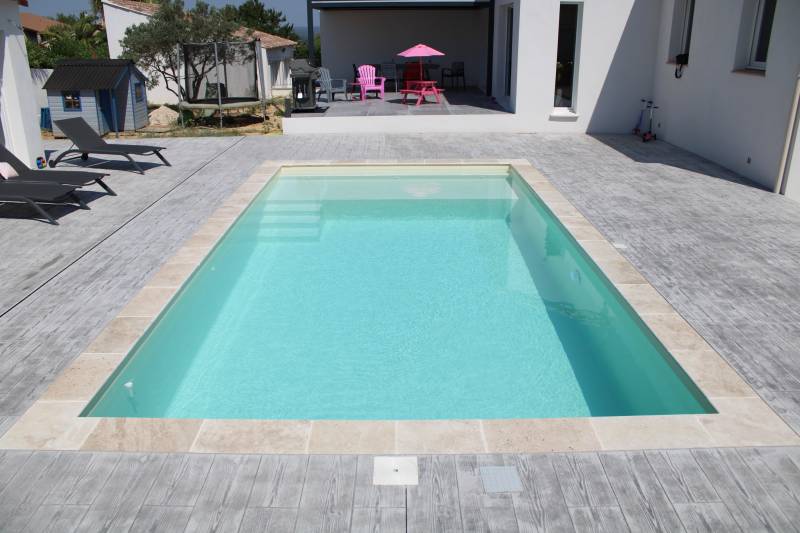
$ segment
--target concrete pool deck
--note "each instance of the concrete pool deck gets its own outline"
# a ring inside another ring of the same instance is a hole
[[[170,301],[249,204],[282,169],[352,167],[355,175],[381,166],[339,161],[304,162],[265,161],[247,178],[126,305],[89,346],[0,439],[0,449],[38,449],[141,452],[397,454],[422,453],[530,453],[729,446],[800,445],[799,438],[659,294],[546,177],[526,160],[436,161],[436,166],[501,165],[518,174],[594,261],[719,412],[705,415],[636,416],[522,420],[387,420],[383,421],[319,420],[203,420],[82,417],[78,416]],[[425,165],[424,161],[405,160],[402,165]],[[390,166],[401,165],[400,160],[383,162]]]
[[[663,142],[645,145],[633,138],[544,135],[436,135],[424,136],[339,135],[273,138],[165,139],[182,164],[171,169],[153,168],[143,177],[115,169],[109,183],[122,194],[117,198],[96,197],[90,212],[63,212],[59,228],[7,217],[16,211],[0,208],[3,303],[0,319],[0,434],[14,424],[180,246],[265,159],[400,159],[410,153],[427,157],[529,159],[547,177],[790,426],[800,429],[800,376],[796,270],[800,255],[800,205],[745,185],[736,175]],[[764,447],[523,455],[421,455],[418,487],[373,487],[371,456],[307,455],[151,454],[107,452],[0,451],[0,519],[10,530],[145,529],[157,525],[172,530],[214,528],[367,530],[380,525],[387,530],[560,529],[661,530],[793,530],[800,514],[800,447]],[[513,464],[523,480],[523,492],[494,495],[483,493],[477,474],[478,465]],[[178,267],[160,277],[166,283],[180,274]]]

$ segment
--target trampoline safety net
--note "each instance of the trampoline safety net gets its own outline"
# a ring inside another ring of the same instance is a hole
[[[222,104],[260,100],[257,82],[256,43],[254,41],[237,43],[210,43],[182,44],[185,79],[185,87],[186,101],[190,103],[199,103],[218,104],[220,93],[222,97]]]

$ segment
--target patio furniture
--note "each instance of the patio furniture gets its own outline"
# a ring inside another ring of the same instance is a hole
[[[30,169],[4,146],[0,146],[0,161],[8,163],[17,173],[17,177],[11,178],[11,182],[23,181],[25,182],[52,183],[76,187],[81,187],[96,183],[102,187],[109,195],[117,195],[109,186],[104,183],[103,178],[110,174],[104,173],[98,173],[79,171],[35,170]]]
[[[361,65],[358,69],[358,82],[360,85],[362,101],[366,101],[366,95],[368,91],[378,91],[379,99],[384,99],[385,93],[385,77],[378,77],[375,75],[376,69],[373,65]]]
[[[160,152],[166,148],[156,146],[132,144],[109,144],[88,125],[82,117],[54,121],[57,126],[70,140],[75,148],[71,148],[61,153],[55,160],[50,162],[50,167],[54,167],[67,155],[77,153],[82,160],[87,160],[90,153],[106,155],[117,155],[127,158],[140,174],[145,173],[138,163],[131,158],[131,154],[136,155],[155,155],[167,166],[171,166]]]
[[[423,64],[423,58],[440,56],[444,56],[445,54],[424,44],[418,44],[398,54],[399,56],[407,58],[418,58],[418,66],[416,67],[409,63],[406,63],[404,71],[404,89],[411,90],[409,82],[420,80],[430,79],[429,72],[430,69],[437,69],[440,67],[434,63]]]
[[[43,209],[41,205],[71,205],[75,204],[84,209],[90,209],[75,192],[75,187],[57,184],[28,182],[18,183],[14,180],[0,179],[0,203],[21,203],[30,205],[42,217],[46,219],[53,225],[58,225],[57,221]]]
[[[403,89],[410,89],[410,84],[413,82],[424,80],[424,70],[422,64],[418,62],[409,62],[404,65],[403,72]]]
[[[447,79],[452,80],[456,87],[459,79],[461,79],[462,87],[466,89],[465,74],[465,64],[461,61],[454,61],[450,68],[443,68],[441,72],[441,79],[442,87],[446,86],[445,82]]]
[[[407,98],[409,94],[417,95],[417,99],[416,106],[420,106],[425,100],[426,96],[431,95],[435,97],[437,103],[441,103],[440,94],[442,90],[436,87],[436,82],[429,80],[409,81],[409,87],[400,91],[403,96],[402,102],[407,104]]]
[[[361,84],[357,81],[352,82],[347,83],[348,90],[347,88],[346,99],[349,100],[353,100],[357,94],[360,100],[361,96]]]
[[[399,76],[398,72],[397,65],[393,63],[381,63],[381,74],[387,82],[392,81],[394,88],[394,92],[398,92],[398,86]]]
[[[327,95],[328,103],[333,102],[337,93],[341,93],[347,96],[347,80],[343,79],[332,79],[328,68],[322,67],[318,68],[319,76],[319,82],[320,84],[319,93],[326,93]]]

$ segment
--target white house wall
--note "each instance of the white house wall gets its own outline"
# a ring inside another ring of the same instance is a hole
[[[664,0],[656,66],[655,99],[660,106],[659,135],[667,141],[710,159],[754,180],[770,190],[774,187],[786,134],[789,112],[800,61],[800,3],[796,0],[778,0],[765,73],[737,72],[737,49],[744,5],[742,0],[704,0],[696,2],[689,63],[680,79],[674,78],[674,65],[667,63],[674,0]]]
[[[331,70],[332,78],[353,79],[353,64],[392,62],[403,63],[407,59],[397,56],[398,53],[418,43],[423,43],[443,52],[447,56],[430,58],[434,62],[447,66],[454,61],[465,61],[466,84],[484,88],[486,76],[488,27],[488,10],[462,9],[426,9],[422,10],[322,10],[320,14],[320,33],[323,65]],[[435,78],[439,78],[439,71],[430,73]]]
[[[0,140],[8,148],[22,161],[35,169],[36,158],[44,155],[39,126],[39,110],[36,103],[36,92],[31,78],[24,37],[19,18],[19,9],[17,0],[0,0],[0,129],[2,133]]]
[[[502,59],[495,62],[494,92],[500,102],[503,98],[504,65],[503,61],[505,11],[510,4],[514,4],[517,34],[515,84],[512,98],[517,115],[524,121],[528,131],[586,132],[629,132],[637,117],[641,98],[652,94],[656,37],[658,29],[659,3],[653,0],[583,0],[580,27],[574,117],[553,117],[557,43],[560,2],[553,0],[518,0],[511,2],[499,0],[496,7],[496,41],[495,56]]]
[[[149,20],[148,16],[108,4],[104,4],[104,16],[106,28],[110,58],[120,58],[122,54],[122,47],[120,43],[124,37],[127,28],[134,25],[145,23]],[[147,96],[150,104],[162,104],[167,103],[174,104],[178,102],[177,96],[165,88],[162,79],[157,86],[147,91]]]

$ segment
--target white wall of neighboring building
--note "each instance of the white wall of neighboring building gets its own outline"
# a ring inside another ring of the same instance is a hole
[[[112,4],[103,2],[104,16],[106,27],[110,58],[119,58],[122,53],[121,41],[124,37],[126,29],[133,25],[145,23],[149,20],[149,16]],[[265,85],[268,99],[273,94],[273,90],[290,87],[289,69],[288,65],[294,53],[294,46],[274,49],[263,50],[261,56],[263,72],[265,72]],[[159,83],[152,89],[148,88],[147,96],[149,104],[177,104],[178,97],[166,88],[163,79],[159,78]],[[261,84],[258,84],[259,92],[261,96]],[[182,71],[179,75],[183,79]]]
[[[121,42],[124,37],[127,28],[134,25],[145,23],[149,20],[149,16],[111,4],[103,3],[103,13],[105,21],[110,58],[120,58],[122,54]],[[149,104],[163,104],[167,103],[174,104],[178,102],[177,96],[165,88],[163,80],[161,80],[155,88],[148,88],[147,95]],[[149,73],[142,71],[147,75]]]
[[[0,66],[0,129],[2,133],[0,141],[20,159],[34,169],[36,158],[44,155],[39,125],[39,111],[36,104],[36,95],[31,78],[24,37],[19,18],[19,9],[17,0],[0,0]]]
[[[464,9],[388,10],[364,10],[322,10],[320,14],[320,32],[323,66],[330,69],[332,77],[351,80],[353,76],[353,64],[379,64],[385,62],[405,63],[407,59],[397,56],[398,53],[419,43],[424,43],[446,54],[444,57],[432,57],[430,61],[446,67],[454,61],[464,61],[467,85],[485,88],[487,58],[488,16],[487,10]],[[439,79],[439,72],[433,70],[430,75],[435,79]]]
[[[294,56],[294,47],[285,47],[283,48],[273,48],[265,51],[267,70],[266,85],[273,90],[283,90],[291,88],[290,63]]]
[[[748,42],[752,26],[748,5],[754,0],[705,0],[696,2],[689,63],[680,79],[674,78],[674,65],[667,63],[675,0],[663,0],[658,52],[656,58],[655,101],[661,108],[659,135],[663,139],[721,164],[772,190],[776,182],[779,162],[784,145],[795,81],[800,68],[800,3],[796,0],[778,0],[771,37],[766,71],[762,73],[738,70],[745,65],[739,56],[740,32],[744,29]]]

